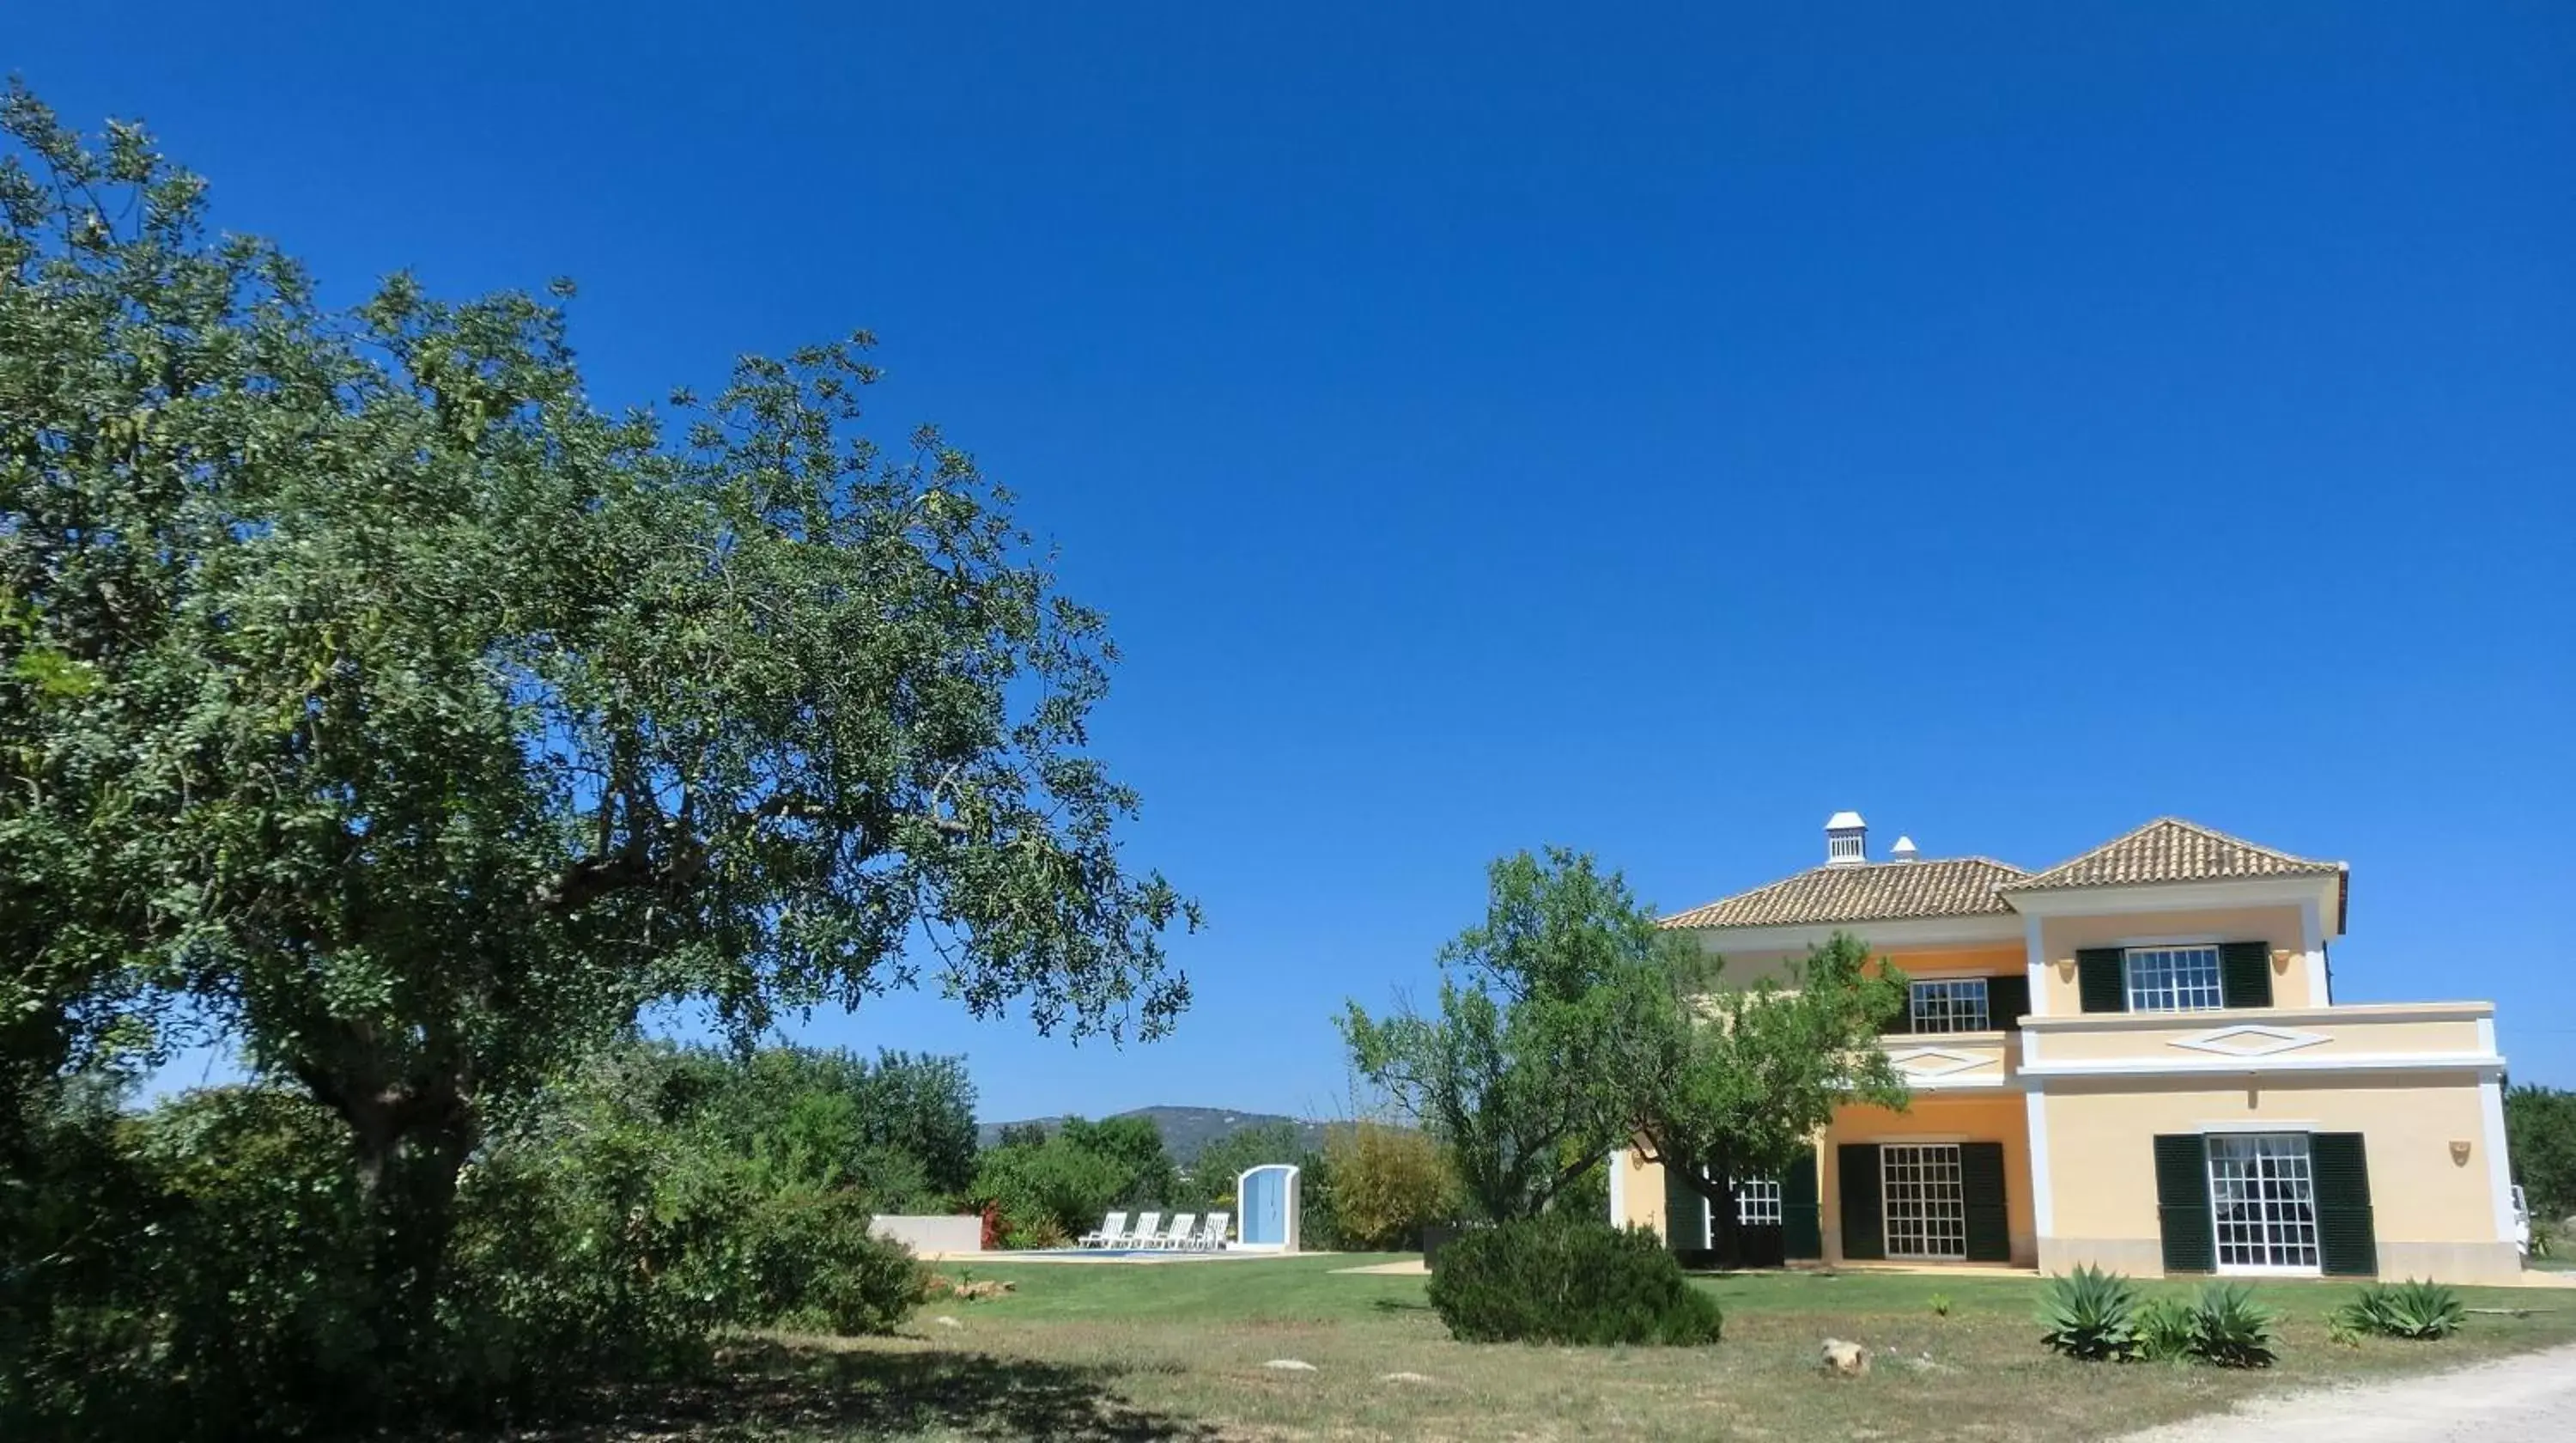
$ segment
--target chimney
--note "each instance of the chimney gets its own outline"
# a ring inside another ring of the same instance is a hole
[[[1912,862],[1919,859],[1919,852],[1914,842],[1910,837],[1901,835],[1890,851],[1890,860],[1897,862]]]
[[[1866,863],[1866,823],[1857,812],[1841,811],[1834,814],[1825,825],[1828,847],[1827,866],[1854,866]]]

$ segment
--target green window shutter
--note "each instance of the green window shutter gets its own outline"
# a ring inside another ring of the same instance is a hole
[[[2017,1027],[2019,1018],[2030,1012],[2031,995],[2027,973],[2017,973],[1989,978],[1987,982],[1988,1003],[1991,1026],[1997,1030],[2010,1030]]]
[[[1688,1184],[1683,1164],[1668,1162],[1663,1165],[1667,1248],[1675,1252],[1705,1250],[1709,1245],[1706,1200]]]
[[[2356,1133],[2320,1133],[2311,1137],[2311,1158],[2322,1272],[2330,1275],[2375,1276],[2377,1272],[2374,1223],[2363,1134]]]
[[[1782,1179],[1784,1256],[1789,1259],[1821,1259],[1823,1255],[1820,1222],[1818,1160],[1813,1151],[1806,1151],[1793,1162]]]
[[[1882,1212],[1880,1150],[1876,1144],[1845,1144],[1838,1147],[1839,1195],[1843,1255],[1846,1260],[1882,1260],[1886,1256]]]
[[[2077,954],[2078,974],[2081,1010],[2086,1013],[2127,1011],[2128,1007],[2123,950],[2118,948],[2080,949]]]
[[[2158,1135],[2153,1141],[2163,1265],[2167,1273],[2205,1273],[2215,1271],[2215,1247],[2205,1140],[2198,1134]]]
[[[2272,978],[2269,943],[2261,941],[2224,943],[2220,948],[2220,974],[2223,1006],[2230,1008],[2264,1008],[2272,1005]]]
[[[2011,1257],[2004,1151],[2001,1142],[1967,1142],[1960,1144],[1965,1232],[1965,1256],[1968,1261],[2009,1262]]]

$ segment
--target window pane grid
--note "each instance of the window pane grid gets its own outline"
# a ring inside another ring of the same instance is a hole
[[[2207,1139],[2212,1200],[2219,1266],[2240,1269],[2316,1269],[2320,1262],[2309,1141],[2304,1134],[2265,1134],[2257,1135],[2213,1135]]]
[[[2144,1012],[2214,1010],[2223,1007],[2219,953],[2215,946],[2133,948],[2126,952],[2126,978],[2130,1010]]]
[[[1991,1030],[1986,978],[1939,981],[1916,981],[1911,988],[1911,1028],[1915,1033],[1939,1033]]]
[[[1783,1223],[1781,1184],[1775,1180],[1749,1180],[1736,1184],[1738,1223],[1744,1226],[1775,1226]]]
[[[1965,1259],[1964,1204],[1959,1147],[1954,1144],[1882,1145],[1881,1150],[1883,1213],[1887,1254],[1892,1258]]]

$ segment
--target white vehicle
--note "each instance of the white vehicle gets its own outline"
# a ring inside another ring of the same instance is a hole
[[[2514,1239],[2519,1253],[2527,1259],[2531,1250],[2532,1233],[2530,1213],[2524,1187],[2515,1184],[2510,1190]]]

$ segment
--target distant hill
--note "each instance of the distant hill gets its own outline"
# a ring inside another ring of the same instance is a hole
[[[1328,1124],[1322,1121],[1215,1108],[1154,1106],[1115,1115],[1122,1117],[1143,1117],[1153,1121],[1163,1138],[1166,1150],[1177,1163],[1187,1167],[1207,1144],[1237,1131],[1285,1122],[1297,1129],[1301,1151],[1320,1149]],[[1063,1122],[1062,1116],[982,1124],[979,1129],[980,1145],[993,1146],[1004,1127],[1042,1125],[1051,1131]]]

